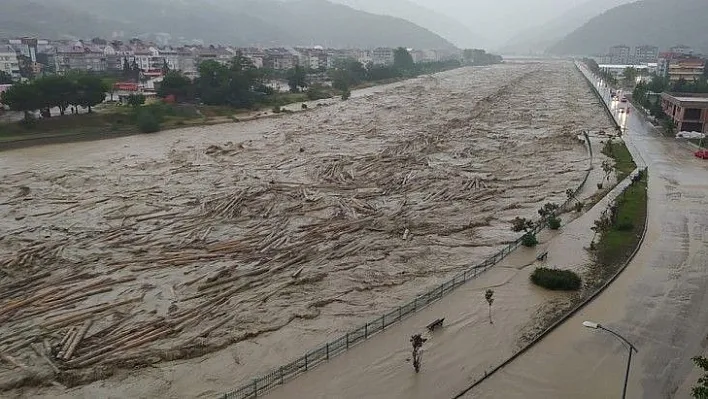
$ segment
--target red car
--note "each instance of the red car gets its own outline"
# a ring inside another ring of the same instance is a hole
[[[708,159],[708,149],[700,149],[694,153],[695,156],[702,159]]]

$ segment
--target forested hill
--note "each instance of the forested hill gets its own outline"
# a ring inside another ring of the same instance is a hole
[[[206,43],[226,44],[239,46],[258,45],[262,46],[315,45],[334,47],[348,47],[369,48],[382,46],[391,47],[401,46],[430,49],[453,48],[452,44],[438,35],[408,21],[390,16],[375,15],[323,0],[300,0],[288,2],[272,0],[63,0],[2,0],[0,16],[0,37],[29,35],[47,38],[86,38],[98,36],[110,38],[116,33],[122,38],[147,37],[157,34],[169,34],[173,42],[200,40]]]
[[[678,44],[688,45],[698,52],[708,53],[708,24],[706,20],[708,13],[708,0],[644,0],[616,7],[592,19],[584,25],[571,33],[550,48],[549,52],[555,54],[604,54],[612,45],[623,44],[630,46],[653,45],[665,49]]]

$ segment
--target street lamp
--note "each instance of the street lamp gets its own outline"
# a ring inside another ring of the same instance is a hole
[[[625,399],[626,395],[629,374],[632,356],[632,351],[638,352],[635,346],[622,336],[619,334],[605,327],[598,323],[590,321],[583,321],[583,326],[593,329],[600,329],[610,333],[627,345],[629,349],[629,354],[628,358],[626,371],[625,375],[623,391],[622,398]]]

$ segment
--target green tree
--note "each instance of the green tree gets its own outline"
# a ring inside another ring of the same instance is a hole
[[[4,71],[0,71],[0,84],[12,84],[13,82],[12,76]]]
[[[685,92],[688,86],[688,82],[682,76],[680,79],[675,82],[672,86],[671,90],[675,92]]]
[[[110,101],[114,101],[115,83],[117,82],[116,78],[112,77],[104,77],[103,76],[102,81],[106,88],[108,93],[110,94]]]
[[[169,71],[164,77],[157,91],[158,96],[164,98],[171,95],[174,96],[177,102],[182,102],[194,99],[193,98],[194,92],[191,80],[180,73],[176,71]]]
[[[92,113],[92,107],[102,103],[105,101],[106,93],[108,91],[108,87],[100,77],[94,75],[84,74],[79,76],[76,82],[77,94],[77,100],[75,104],[87,108],[89,113]]]
[[[249,59],[239,54],[228,64],[224,65],[212,60],[201,63],[199,67],[200,77],[196,84],[198,91],[203,102],[209,105],[228,105],[236,107],[248,107],[254,104],[257,98],[256,89],[263,87],[263,72],[258,70]]]
[[[303,67],[298,65],[293,68],[289,70],[287,74],[287,78],[288,84],[292,93],[296,93],[309,86],[307,79],[307,73]]]
[[[170,69],[166,59],[163,60],[162,70],[162,74],[163,76],[167,75],[170,71]]]
[[[77,84],[70,78],[65,76],[49,75],[36,80],[35,83],[39,91],[40,99],[43,108],[47,108],[58,107],[60,111],[60,115],[64,116],[66,110],[70,104],[76,104]]]
[[[696,385],[692,389],[691,393],[693,398],[698,399],[708,399],[708,359],[702,356],[697,356],[692,358],[695,365],[700,368],[703,374],[698,380]]]
[[[524,218],[516,217],[512,222],[512,231],[517,232],[522,232],[526,233],[522,236],[522,244],[527,247],[535,247],[538,243],[537,238],[533,232],[534,226],[533,222]]]
[[[0,102],[9,106],[11,110],[24,112],[25,121],[29,121],[31,118],[31,112],[41,108],[39,92],[36,85],[32,83],[19,83],[14,85],[6,91],[2,93]]]
[[[409,51],[406,48],[400,47],[394,50],[394,62],[393,67],[401,71],[412,71],[414,68],[414,61]]]
[[[145,103],[146,99],[146,97],[142,94],[130,94],[127,98],[127,102],[131,107],[136,108],[140,107],[141,106]]]
[[[557,213],[560,208],[558,204],[552,203],[546,203],[542,208],[538,210],[539,215],[540,215],[550,229],[555,230],[559,229],[561,224],[561,220],[557,217]]]
[[[628,86],[634,86],[636,83],[637,77],[639,76],[639,72],[636,68],[632,67],[626,67],[623,72],[623,80],[625,85]]]

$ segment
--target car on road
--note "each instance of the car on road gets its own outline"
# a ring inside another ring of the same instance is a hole
[[[697,158],[706,159],[708,159],[708,149],[698,149],[694,154]]]
[[[621,102],[623,103],[627,103],[628,101],[626,97],[622,97]]]

